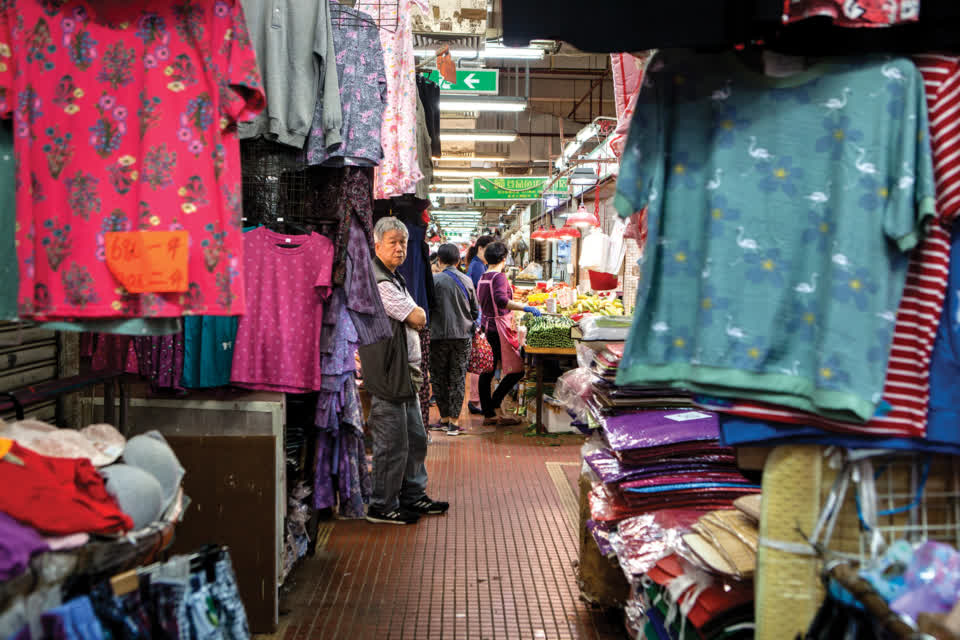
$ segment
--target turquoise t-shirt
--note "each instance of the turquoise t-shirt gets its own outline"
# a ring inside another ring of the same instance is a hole
[[[0,126],[0,321],[17,319],[17,301],[19,277],[14,233],[16,221],[15,210],[15,159],[12,134],[8,122]]]
[[[239,319],[234,316],[186,316],[184,320],[184,366],[182,384],[188,388],[209,388],[229,385],[232,368],[233,353]]]
[[[624,217],[648,205],[648,231],[634,322],[617,380],[619,384],[667,383],[716,396],[750,399],[798,408],[836,419],[865,421],[871,418],[881,397],[897,309],[905,282],[908,251],[917,244],[926,218],[933,215],[935,190],[922,76],[908,59],[859,59],[854,63],[825,62],[787,78],[771,78],[751,70],[732,56],[695,56],[654,64],[633,118],[617,184],[617,208]]]
[[[234,347],[238,325],[238,317],[230,316],[186,316],[184,320],[184,365],[182,383],[186,388],[212,388],[230,385]],[[258,228],[263,225],[244,226],[243,231],[247,232]]]

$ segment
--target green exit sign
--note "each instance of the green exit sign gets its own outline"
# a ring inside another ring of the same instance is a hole
[[[456,83],[450,83],[440,77],[439,71],[435,69],[423,74],[427,78],[437,84],[442,91],[475,93],[480,94],[499,94],[499,69],[479,69],[473,70],[457,69]]]

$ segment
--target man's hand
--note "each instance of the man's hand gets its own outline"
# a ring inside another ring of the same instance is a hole
[[[424,309],[417,307],[408,315],[405,321],[410,327],[418,331],[422,330],[426,325],[426,317]]]

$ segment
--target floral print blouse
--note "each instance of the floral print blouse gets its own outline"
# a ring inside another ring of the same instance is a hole
[[[375,199],[384,199],[414,192],[417,183],[424,177],[418,164],[417,143],[417,92],[415,74],[415,60],[411,20],[412,7],[417,6],[426,13],[428,6],[424,0],[402,0],[395,5],[374,0],[359,0],[354,8],[372,16],[380,26],[380,35],[385,63],[387,83],[387,102],[382,124],[381,141],[384,155],[375,174]]]
[[[16,244],[20,270],[19,317],[36,320],[124,316],[235,315],[243,312],[241,190],[236,122],[250,119],[263,108],[264,96],[241,5],[237,0],[177,0],[170,2],[93,3],[82,0],[0,0],[0,114],[13,117],[17,172]],[[105,232],[139,230],[186,230],[190,236],[187,292],[130,294],[111,273],[105,261]]]

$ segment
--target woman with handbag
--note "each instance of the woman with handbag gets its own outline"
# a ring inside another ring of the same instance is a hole
[[[505,415],[501,408],[503,400],[523,376],[523,361],[519,352],[519,338],[510,318],[510,311],[521,310],[539,316],[540,312],[533,307],[521,305],[513,300],[513,290],[503,270],[508,251],[504,243],[498,241],[487,245],[484,255],[489,269],[480,279],[477,289],[482,315],[482,327],[494,357],[494,367],[480,376],[479,381],[480,399],[484,417],[484,425],[510,426],[522,424],[518,418]],[[501,381],[491,396],[493,374],[498,362],[501,370]]]
[[[430,366],[432,386],[440,416],[440,422],[429,426],[431,430],[446,431],[447,435],[455,436],[460,434],[459,419],[464,399],[466,375],[471,352],[471,345],[479,309],[473,285],[468,276],[459,272],[456,268],[460,261],[460,252],[455,244],[443,244],[437,250],[437,260],[440,270],[433,275],[436,295],[430,321],[431,343]]]

